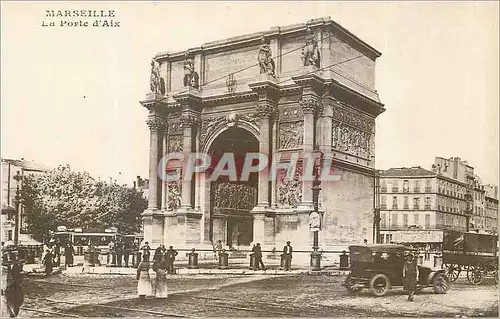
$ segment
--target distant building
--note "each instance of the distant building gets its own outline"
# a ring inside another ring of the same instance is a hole
[[[25,160],[22,157],[20,160],[12,159],[6,159],[2,158],[1,161],[2,176],[1,197],[1,205],[2,209],[1,222],[2,231],[1,232],[1,241],[6,242],[14,240],[15,220],[15,205],[14,201],[18,184],[14,177],[18,172],[23,178],[28,175],[33,174],[43,174],[50,169],[35,162]],[[26,227],[24,212],[24,208],[21,203],[20,208],[20,228],[19,226],[20,233],[24,233],[26,230],[25,225]],[[20,182],[18,187],[22,188],[22,182]],[[14,213],[8,214],[9,210]]]
[[[485,227],[486,231],[496,234],[498,234],[498,216],[499,212],[498,199],[498,186],[490,185],[485,185],[485,193],[486,191],[485,200],[485,213],[484,217],[485,223]]]
[[[472,230],[497,232],[498,210],[498,188],[494,186],[483,186],[479,177],[474,174],[474,168],[464,161],[457,157],[448,159],[437,157],[431,171],[421,167],[401,168],[393,168],[380,172],[380,188],[379,195],[380,215],[380,243],[386,243],[395,242],[410,243],[414,246],[436,252],[441,249],[443,229],[463,231]],[[431,256],[426,253],[426,258]]]

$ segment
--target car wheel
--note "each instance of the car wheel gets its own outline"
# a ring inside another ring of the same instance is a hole
[[[362,289],[361,287],[357,286],[356,285],[356,281],[351,278],[351,275],[348,275],[345,281],[345,286],[349,293],[356,293],[361,291]]]
[[[373,277],[372,278],[370,282],[370,288],[375,296],[379,296],[377,297],[383,296],[390,290],[391,286],[390,280],[389,277],[383,274],[378,274]]]
[[[450,287],[448,279],[443,273],[438,273],[433,277],[432,282],[434,292],[440,294],[444,294],[448,291]]]

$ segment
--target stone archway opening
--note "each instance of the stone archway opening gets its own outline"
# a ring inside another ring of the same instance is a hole
[[[226,176],[220,176],[216,180],[210,179],[210,237],[213,242],[220,240],[231,248],[237,249],[241,247],[249,246],[253,239],[253,217],[250,211],[257,205],[258,195],[258,173],[251,173],[248,180],[241,180],[241,171],[247,152],[259,152],[259,141],[254,135],[244,129],[236,127],[231,127],[220,134],[213,142],[209,149],[209,153],[212,158],[212,167],[215,167],[224,154],[230,153],[234,154],[235,163],[238,180],[233,182]]]

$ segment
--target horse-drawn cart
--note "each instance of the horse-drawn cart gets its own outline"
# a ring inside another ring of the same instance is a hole
[[[456,281],[462,271],[466,271],[468,280],[470,284],[477,285],[481,284],[485,278],[493,276],[495,283],[498,283],[498,237],[493,235],[468,232],[465,233],[456,231],[445,230],[443,236],[443,266],[446,271],[446,275],[451,282]]]

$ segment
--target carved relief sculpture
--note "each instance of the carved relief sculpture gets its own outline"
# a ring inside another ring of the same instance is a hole
[[[181,127],[185,128],[199,125],[200,120],[198,115],[190,113],[183,113],[180,118]]]
[[[281,207],[288,208],[296,208],[300,203],[302,199],[302,185],[301,174],[302,168],[300,164],[298,164],[297,169],[295,173],[294,178],[290,179],[287,175],[285,171],[281,170],[278,181],[279,181],[279,185],[278,189],[279,195],[279,203]]]
[[[180,181],[176,181],[167,184],[168,192],[167,200],[167,204],[168,210],[174,210],[181,206],[181,183]]]
[[[279,128],[279,149],[288,149],[301,147],[303,144],[303,122],[291,122],[289,123],[280,123]]]
[[[165,94],[165,84],[163,78],[161,78],[159,68],[159,63],[153,59],[151,62],[151,66],[150,85],[150,89],[152,93],[163,95]]]
[[[315,66],[316,68],[320,68],[320,54],[317,40],[310,28],[308,26],[307,30],[307,34],[305,38],[305,46],[302,51],[302,56],[301,58],[304,66]]]
[[[370,159],[371,157],[373,147],[372,146],[372,134],[355,128],[346,124],[334,121],[332,123],[332,144],[333,148],[339,151],[343,152],[366,159]]]
[[[191,87],[197,89],[199,88],[199,76],[197,72],[195,70],[194,61],[193,59],[189,57],[189,53],[187,53],[183,68],[184,70],[184,77],[183,81],[184,87]]]
[[[226,182],[220,182],[214,184],[214,207],[220,208],[231,209],[251,210],[255,206],[257,202],[257,188],[254,186],[245,184]]]
[[[257,119],[251,115],[245,114],[231,114],[227,115],[223,115],[214,117],[204,118],[203,117],[201,126],[200,135],[200,147],[203,148],[206,143],[208,138],[222,127],[226,125],[229,126],[235,126],[240,121],[244,121],[252,124],[257,126]]]
[[[183,150],[183,136],[181,135],[169,135],[168,144],[168,152],[171,153],[178,152],[182,152]]]
[[[262,37],[261,44],[258,55],[258,60],[260,68],[260,74],[267,74],[273,77],[276,77],[275,72],[275,64],[272,58],[272,54],[270,46],[267,42],[265,38],[266,37]]]

